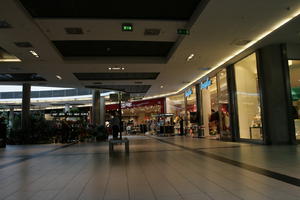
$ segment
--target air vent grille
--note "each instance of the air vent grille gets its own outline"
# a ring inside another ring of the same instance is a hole
[[[76,27],[66,27],[65,29],[66,33],[72,35],[76,35],[83,34],[83,32],[82,28]]]
[[[3,20],[0,20],[0,28],[12,28],[12,26],[7,22]]]
[[[242,46],[246,45],[252,41],[253,40],[244,39],[240,39],[242,40],[236,40],[232,42],[232,44],[238,46]]]
[[[151,29],[146,29],[145,28],[144,35],[151,36],[156,36],[160,34],[160,29],[150,28]]]
[[[24,48],[29,48],[33,47],[31,43],[29,42],[16,42],[14,43],[17,47]]]

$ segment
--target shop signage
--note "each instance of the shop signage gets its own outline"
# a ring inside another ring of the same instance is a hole
[[[88,113],[51,113],[51,116],[56,117],[75,117],[84,116],[88,116]]]
[[[184,95],[185,93],[185,97],[188,97],[193,94],[193,93],[192,89],[188,89],[190,90],[185,91]]]
[[[131,108],[132,107],[132,103],[130,102],[125,102],[127,103],[122,103],[121,106],[122,109],[127,108]]]
[[[211,87],[212,83],[210,79],[208,77],[207,80],[203,82],[201,82],[200,87],[200,89],[207,89],[210,85]]]

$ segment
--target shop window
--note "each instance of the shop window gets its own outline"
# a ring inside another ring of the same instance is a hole
[[[261,113],[260,98],[258,79],[257,70],[257,61],[256,54],[254,53],[240,61],[234,65],[235,70],[236,84],[236,91],[238,111],[239,127],[240,138],[247,139],[261,140],[263,136],[262,131]]]
[[[227,77],[226,70],[224,69],[217,73],[216,76],[203,80],[200,86],[202,95],[202,111],[203,123],[202,121],[203,126],[204,136],[217,139],[227,140],[231,140],[230,122],[230,118],[228,108],[228,98]]]
[[[289,60],[290,78],[291,91],[293,104],[293,117],[295,124],[295,129],[296,139],[299,140],[300,140],[300,121],[299,117],[300,109],[300,60]]]
[[[174,126],[175,134],[183,134],[183,131],[185,123],[182,122],[186,120],[185,113],[185,99],[184,94],[181,94],[172,96],[166,98],[166,109],[167,113],[174,114],[172,121],[172,122]]]

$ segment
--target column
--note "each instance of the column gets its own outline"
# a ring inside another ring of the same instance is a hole
[[[295,143],[295,137],[293,122],[291,113],[291,109],[292,103],[290,97],[289,78],[288,64],[285,47],[284,45],[272,45],[261,48],[258,52],[258,74],[262,98],[262,114],[264,134],[264,142],[267,144],[288,144]]]
[[[99,107],[100,111],[100,120],[99,118],[100,122],[100,125],[103,125],[104,127],[105,123],[105,115],[106,111],[105,106],[105,98],[104,96],[100,96],[100,106],[99,104],[100,108]]]
[[[30,101],[31,89],[31,85],[27,83],[25,83],[23,84],[22,97],[22,105],[21,122],[22,130],[27,131],[29,130],[30,126]]]
[[[93,95],[92,112],[92,124],[97,126],[98,125],[100,124],[100,92],[99,90],[95,90],[93,91]]]

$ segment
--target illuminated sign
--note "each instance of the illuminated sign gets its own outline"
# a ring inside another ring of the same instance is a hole
[[[190,89],[184,92],[185,97],[188,97],[193,94],[193,93],[192,89]]]
[[[126,23],[127,24],[122,24],[122,31],[133,31],[133,27],[132,24]]]
[[[212,81],[208,78],[205,80],[207,81],[201,82],[200,87],[200,89],[206,89],[210,86],[212,85]]]
[[[182,35],[189,35],[189,30],[187,29],[177,29],[177,34]]]

